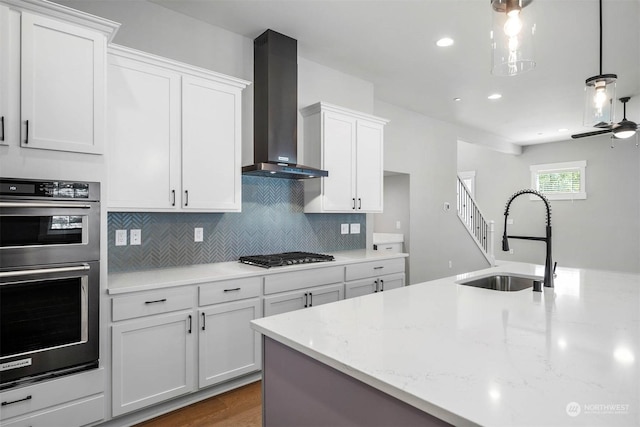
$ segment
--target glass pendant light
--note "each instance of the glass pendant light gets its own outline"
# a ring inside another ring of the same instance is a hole
[[[536,29],[534,9],[531,5],[533,0],[491,0],[492,12],[492,29],[490,34],[492,51],[492,65],[491,74],[505,76],[514,76],[532,70],[536,64],[534,58],[534,37]]]
[[[589,127],[606,128],[612,126],[614,119],[615,95],[615,90],[617,74],[602,74],[602,0],[599,0],[599,74],[586,79],[585,84],[585,104],[583,124]]]

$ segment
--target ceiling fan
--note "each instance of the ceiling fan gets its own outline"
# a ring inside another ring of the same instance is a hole
[[[630,97],[623,97],[619,99],[623,104],[623,118],[620,122],[610,125],[602,126],[601,130],[572,135],[571,138],[575,139],[592,136],[610,133],[613,133],[613,137],[623,139],[631,137],[636,133],[638,126],[635,122],[626,119],[626,104],[630,99]]]

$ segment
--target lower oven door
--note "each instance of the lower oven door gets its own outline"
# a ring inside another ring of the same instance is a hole
[[[42,266],[19,270],[0,270],[0,390],[28,382],[57,376],[97,367],[99,354],[99,295],[100,265],[96,262]]]

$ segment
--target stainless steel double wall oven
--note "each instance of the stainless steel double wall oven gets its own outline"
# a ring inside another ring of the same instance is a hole
[[[100,183],[87,182],[55,181],[0,178],[0,390],[34,381],[98,367],[99,349],[100,237]]]

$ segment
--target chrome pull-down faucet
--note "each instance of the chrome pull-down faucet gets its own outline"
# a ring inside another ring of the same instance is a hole
[[[504,214],[504,231],[502,239],[502,251],[509,251],[508,238],[517,239],[544,241],[546,244],[546,251],[544,279],[543,278],[544,286],[554,288],[554,267],[552,267],[552,239],[551,216],[551,208],[548,200],[544,195],[537,191],[532,189],[525,189],[514,193],[507,202]],[[540,197],[545,204],[546,210],[546,237],[516,236],[507,236],[507,221],[510,206],[514,199],[524,194],[532,194]]]

